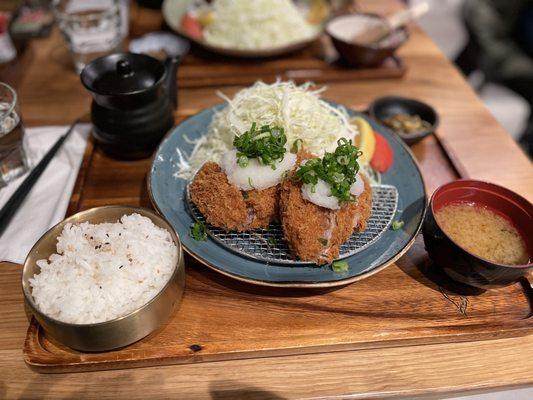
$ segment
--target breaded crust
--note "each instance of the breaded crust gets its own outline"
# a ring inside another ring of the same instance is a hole
[[[228,182],[227,176],[217,163],[207,161],[197,173],[192,182],[190,188],[191,198],[193,202],[204,216],[209,224],[222,229],[233,231],[241,231],[258,228],[266,228],[272,222],[278,219],[278,207],[279,197],[278,186],[262,190],[254,190],[243,192],[236,186]]]
[[[253,210],[253,219],[248,228],[252,229],[261,228],[266,228],[271,223],[279,220],[279,185],[278,185],[262,190],[253,190],[245,192],[245,201],[248,208]]]
[[[219,165],[214,162],[206,162],[196,174],[191,184],[190,189],[191,198],[193,202],[204,216],[209,224],[223,229],[240,231],[246,228],[248,219],[248,214],[247,207],[241,192],[237,187],[229,183],[226,175],[222,170]]]
[[[372,191],[369,182],[364,176],[363,179],[365,186],[364,192],[358,197],[356,202],[343,205],[340,209],[336,211],[336,217],[337,227],[334,232],[335,236],[334,237],[333,242],[339,244],[339,246],[350,238],[354,231],[362,232],[366,229],[367,223],[371,213],[372,205]]]
[[[301,195],[301,185],[289,178],[285,178],[281,184],[280,197],[280,215],[284,236],[291,250],[298,259],[308,261],[317,261],[324,252],[326,240],[323,236],[323,232],[327,231],[331,223],[331,212],[325,209],[303,199]]]
[[[298,259],[306,261],[313,261],[319,264],[329,263],[338,258],[340,245],[349,239],[355,229],[359,231],[366,229],[366,225],[371,212],[371,205],[372,197],[371,188],[365,178],[365,191],[358,199],[357,203],[344,205],[338,210],[331,210],[316,205],[304,199],[301,194],[301,184],[294,182],[289,176],[281,183],[280,198],[280,216],[285,238],[291,250]]]

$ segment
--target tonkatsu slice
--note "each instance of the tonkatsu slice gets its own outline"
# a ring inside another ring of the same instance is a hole
[[[191,199],[210,225],[229,231],[243,231],[260,228],[267,228],[270,223],[278,221],[279,185],[284,175],[296,165],[296,155],[286,151],[286,137],[281,128],[262,127],[258,130],[253,124],[251,129],[234,140],[235,149],[230,150],[223,155],[219,164],[212,162],[205,163],[195,176],[190,187]]]
[[[323,159],[306,160],[282,182],[280,193],[280,217],[285,238],[295,257],[303,261],[310,261],[320,264],[330,263],[339,256],[340,246],[350,238],[354,231],[360,232],[364,231],[371,213],[372,199],[372,191],[367,179],[358,172],[357,156],[361,153],[349,142],[340,141],[336,153],[326,153]]]
[[[229,183],[227,175],[216,162],[206,162],[196,175],[190,187],[191,199],[210,225],[227,230],[240,231],[257,228],[266,227],[273,221],[278,220],[278,206],[279,198],[278,187],[274,186],[261,190],[256,189],[245,191],[240,190],[237,186]]]
[[[306,261],[313,261],[319,264],[328,263],[339,257],[340,246],[350,238],[354,231],[361,232],[365,230],[371,211],[372,192],[365,178],[361,178],[365,181],[365,189],[355,203],[347,204],[337,210],[333,210],[319,206],[303,198],[301,191],[301,185],[288,179],[282,183],[280,195],[280,212],[284,235],[291,250],[298,259]]]

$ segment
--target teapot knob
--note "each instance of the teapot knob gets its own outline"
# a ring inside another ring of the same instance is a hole
[[[133,73],[132,69],[128,60],[123,59],[116,62],[116,71],[118,75],[124,77],[128,77],[133,75]]]

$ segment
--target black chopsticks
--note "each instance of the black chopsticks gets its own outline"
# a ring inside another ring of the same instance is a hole
[[[79,122],[79,118],[72,123],[72,124],[66,133],[60,137],[48,152],[44,156],[41,160],[33,169],[27,177],[9,199],[0,211],[0,236],[4,232],[13,217],[19,208],[23,203],[26,197],[57,152]]]

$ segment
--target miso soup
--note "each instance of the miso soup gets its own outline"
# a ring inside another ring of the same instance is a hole
[[[464,249],[476,255],[496,263],[509,265],[526,264],[529,259],[525,241],[515,227],[505,218],[485,207],[463,203],[457,203],[444,206],[435,215],[437,222],[447,235],[460,246]]]

